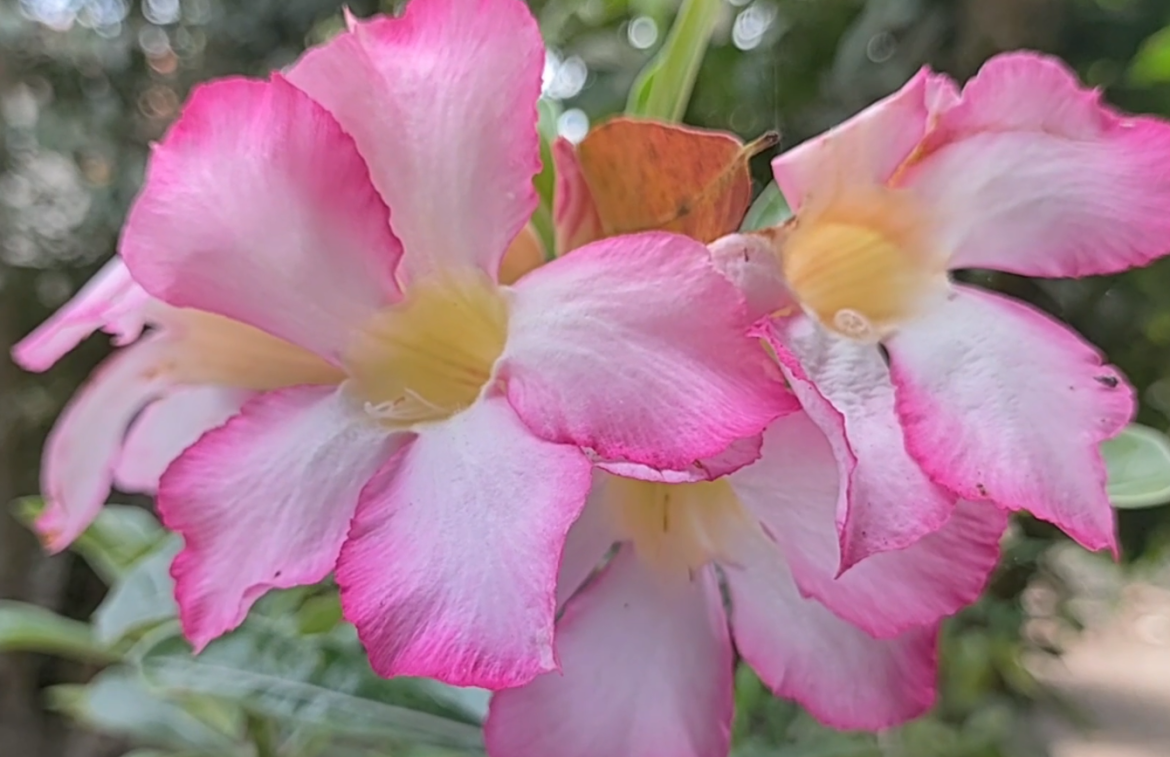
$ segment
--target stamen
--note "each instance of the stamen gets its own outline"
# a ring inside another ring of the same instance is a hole
[[[833,324],[841,333],[856,339],[866,339],[873,336],[874,329],[867,319],[859,312],[849,309],[838,310],[833,319]]]
[[[407,388],[404,397],[379,403],[365,402],[363,408],[366,413],[377,420],[390,421],[397,424],[423,422],[437,415],[441,416],[446,412],[444,408],[428,400],[416,392]]]
[[[507,329],[507,305],[496,287],[481,274],[469,272],[461,277],[446,276],[412,282],[403,301],[375,315],[356,337],[344,359],[357,392],[366,400],[367,412],[390,425],[407,425],[447,418],[472,404],[490,379],[497,359],[503,350]]]

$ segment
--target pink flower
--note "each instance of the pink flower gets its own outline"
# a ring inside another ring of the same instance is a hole
[[[696,241],[657,232],[599,242],[527,274],[512,288],[496,282],[501,257],[537,205],[532,179],[540,165],[535,113],[544,54],[536,23],[518,0],[414,0],[401,18],[359,23],[270,82],[228,79],[199,88],[154,154],[122,240],[122,255],[135,280],[162,303],[230,318],[309,351],[344,376],[339,386],[297,385],[257,395],[226,424],[204,435],[165,471],[157,493],[161,516],[187,543],[172,568],[184,631],[198,648],[242,621],[250,605],[268,589],[317,582],[335,569],[346,616],[355,623],[377,672],[491,687],[519,685],[557,666],[552,644],[556,573],[566,533],[586,502],[591,476],[590,455],[661,468],[683,468],[759,431],[790,404],[748,332],[744,302]]]
[[[900,90],[840,126],[776,158],[775,179],[797,215],[781,245],[782,272],[804,315],[776,319],[771,335],[791,380],[808,379],[807,392],[823,395],[828,413],[842,415],[859,464],[850,516],[842,536],[846,566],[876,551],[903,546],[947,521],[956,498],[989,501],[1008,510],[1026,510],[1059,526],[1090,550],[1115,546],[1099,443],[1117,433],[1133,414],[1133,392],[1119,373],[1070,330],[1026,305],[949,279],[952,269],[987,268],[1046,277],[1103,275],[1148,263],[1170,249],[1170,125],[1152,118],[1122,116],[1107,108],[1060,63],[1031,53],[996,56],[960,92],[948,78],[923,70]],[[889,484],[908,475],[902,491]]]
[[[104,362],[66,407],[50,435],[43,455],[42,482],[46,508],[35,524],[48,549],[55,552],[66,548],[91,522],[105,502],[113,482],[123,491],[153,493],[166,466],[206,431],[226,421],[257,390],[304,383],[338,383],[341,373],[317,356],[250,327],[211,314],[172,308],[150,297],[132,281],[120,258],[110,261],[67,305],[13,348],[13,359],[28,370],[44,371],[98,328],[110,332],[122,349]]]
[[[797,701],[828,726],[878,730],[922,714],[934,701],[937,622],[977,597],[995,564],[1006,515],[990,504],[962,502],[944,527],[907,549],[875,555],[837,577],[839,560],[835,519],[846,495],[849,469],[839,466],[833,443],[803,411],[777,419],[765,433],[759,460],[710,482],[662,483],[599,474],[591,504],[571,532],[561,570],[561,598],[569,597],[556,634],[563,669],[494,695],[485,731],[490,757],[658,757],[726,757],[732,716],[733,647],[777,694]],[[619,550],[597,576],[585,581],[615,541]],[[725,613],[720,576],[730,595],[730,615]]]

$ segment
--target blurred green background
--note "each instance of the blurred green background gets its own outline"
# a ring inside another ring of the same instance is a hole
[[[370,675],[327,587],[270,596],[244,629],[192,660],[176,635],[165,567],[175,547],[144,510],[111,509],[74,552],[47,558],[20,522],[37,503],[27,500],[12,515],[0,511],[0,706],[0,754],[16,757],[95,757],[107,755],[329,755],[440,754],[474,748],[482,696],[409,681],[386,683]],[[172,120],[192,84],[229,73],[261,74],[287,64],[342,25],[337,0],[0,0],[0,342],[6,349],[55,309],[112,253],[122,217],[141,180],[148,145]],[[786,148],[828,127],[898,87],[923,63],[965,79],[997,51],[1028,47],[1058,54],[1121,108],[1170,116],[1170,2],[1166,0],[726,0],[684,121],[734,131],[746,138],[779,128]],[[1124,567],[1068,550],[1062,537],[1041,524],[1021,520],[1013,530],[1002,566],[984,601],[949,624],[944,645],[943,701],[928,719],[878,738],[825,732],[794,707],[772,700],[746,669],[738,675],[736,749],[740,755],[963,757],[1045,754],[1045,721],[1079,724],[1082,713],[1053,688],[1037,682],[1024,662],[1057,654],[1080,625],[1117,612],[1128,586],[1170,586],[1163,564],[1170,533],[1167,509],[1122,511]],[[633,79],[660,45],[678,8],[677,0],[552,0],[531,2],[549,44],[545,86],[561,134],[579,139],[590,125],[622,110]],[[972,273],[971,279],[1024,298],[1074,325],[1127,372],[1141,393],[1141,422],[1165,430],[1170,412],[1170,260],[1117,277],[1053,283]],[[93,338],[46,375],[30,376],[0,360],[0,504],[36,493],[40,446],[54,415],[109,346]],[[354,0],[348,4],[359,17],[392,8],[393,3]],[[760,189],[768,179],[767,154],[752,163]],[[1152,717],[1170,720],[1170,699]],[[1170,754],[1165,742],[1150,755]]]

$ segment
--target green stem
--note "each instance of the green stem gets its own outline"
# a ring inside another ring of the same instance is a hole
[[[654,59],[640,75],[631,90],[626,113],[636,116],[670,122],[679,122],[685,112],[704,56],[720,11],[722,0],[683,0],[677,17],[663,46]]]

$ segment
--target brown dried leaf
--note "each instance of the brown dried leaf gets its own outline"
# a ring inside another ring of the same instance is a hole
[[[644,120],[617,118],[595,129],[578,145],[577,158],[591,192],[605,236],[656,229],[681,233],[707,243],[738,229],[750,202],[751,180],[747,162],[752,156],[775,144],[778,136],[768,133],[747,146],[731,134]]]

